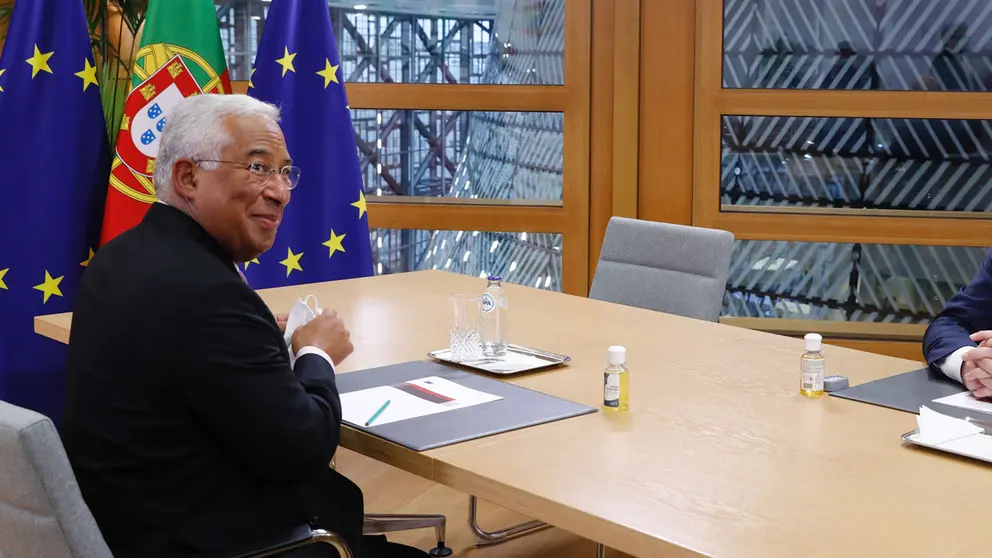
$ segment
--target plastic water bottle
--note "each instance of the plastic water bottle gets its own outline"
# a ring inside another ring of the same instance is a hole
[[[506,296],[501,285],[501,277],[492,275],[488,279],[488,285],[481,298],[481,311],[480,338],[483,356],[487,358],[502,357],[506,354],[507,304]]]

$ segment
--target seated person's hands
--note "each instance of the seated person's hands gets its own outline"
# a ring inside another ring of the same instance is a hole
[[[350,333],[345,327],[343,322],[333,310],[325,310],[322,314],[296,330],[293,335],[292,348],[295,354],[304,346],[314,346],[322,350],[330,356],[335,365],[339,364],[353,352],[354,348],[350,340]],[[988,348],[990,355],[992,355],[992,348]],[[992,370],[992,360],[989,364]],[[992,386],[992,378],[989,385]]]
[[[977,332],[971,335],[971,339],[980,345],[966,353],[962,356],[962,380],[966,388],[977,398],[992,398],[992,331],[986,330]]]

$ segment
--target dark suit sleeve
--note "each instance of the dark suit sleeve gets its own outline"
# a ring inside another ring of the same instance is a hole
[[[332,367],[323,357],[311,353],[300,357],[292,370],[278,327],[250,290],[240,286],[214,289],[191,313],[192,324],[181,334],[187,338],[183,351],[189,364],[180,372],[182,395],[209,434],[246,469],[259,476],[287,481],[311,477],[327,469],[339,442],[342,413]]]
[[[969,284],[953,296],[939,315],[931,322],[924,336],[923,351],[928,365],[933,366],[961,347],[977,345],[970,338],[970,334],[982,330],[992,329],[992,250],[987,255],[980,269]]]

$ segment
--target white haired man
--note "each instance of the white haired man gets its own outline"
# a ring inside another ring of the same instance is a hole
[[[284,326],[243,279],[235,265],[255,258],[270,248],[301,171],[292,166],[275,107],[243,95],[200,95],[180,101],[171,112],[161,140],[154,179],[158,203],[152,205],[140,224],[105,244],[89,264],[76,297],[68,358],[68,378],[63,439],[82,492],[115,557],[222,556],[266,542],[307,523],[342,534],[358,557],[427,556],[418,550],[362,536],[363,497],[360,489],[328,466],[340,440],[341,410],[333,369],[354,350],[342,321],[330,311],[296,331],[288,348],[283,338]],[[336,556],[330,546],[313,546],[292,556]],[[288,350],[298,357],[291,367]]]

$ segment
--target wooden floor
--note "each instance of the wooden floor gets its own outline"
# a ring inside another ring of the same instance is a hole
[[[468,510],[468,496],[464,494],[341,448],[336,456],[336,469],[361,486],[364,494],[366,513],[441,513],[447,516],[447,545],[452,548],[456,557],[491,558],[596,558],[596,546],[593,542],[554,528],[549,528],[493,546],[478,548],[474,546],[475,538],[467,526]],[[484,529],[495,530],[530,519],[520,514],[480,501],[479,522]],[[389,540],[428,550],[435,545],[433,529],[389,534]],[[624,558],[625,554],[615,551],[608,551],[608,558]]]

